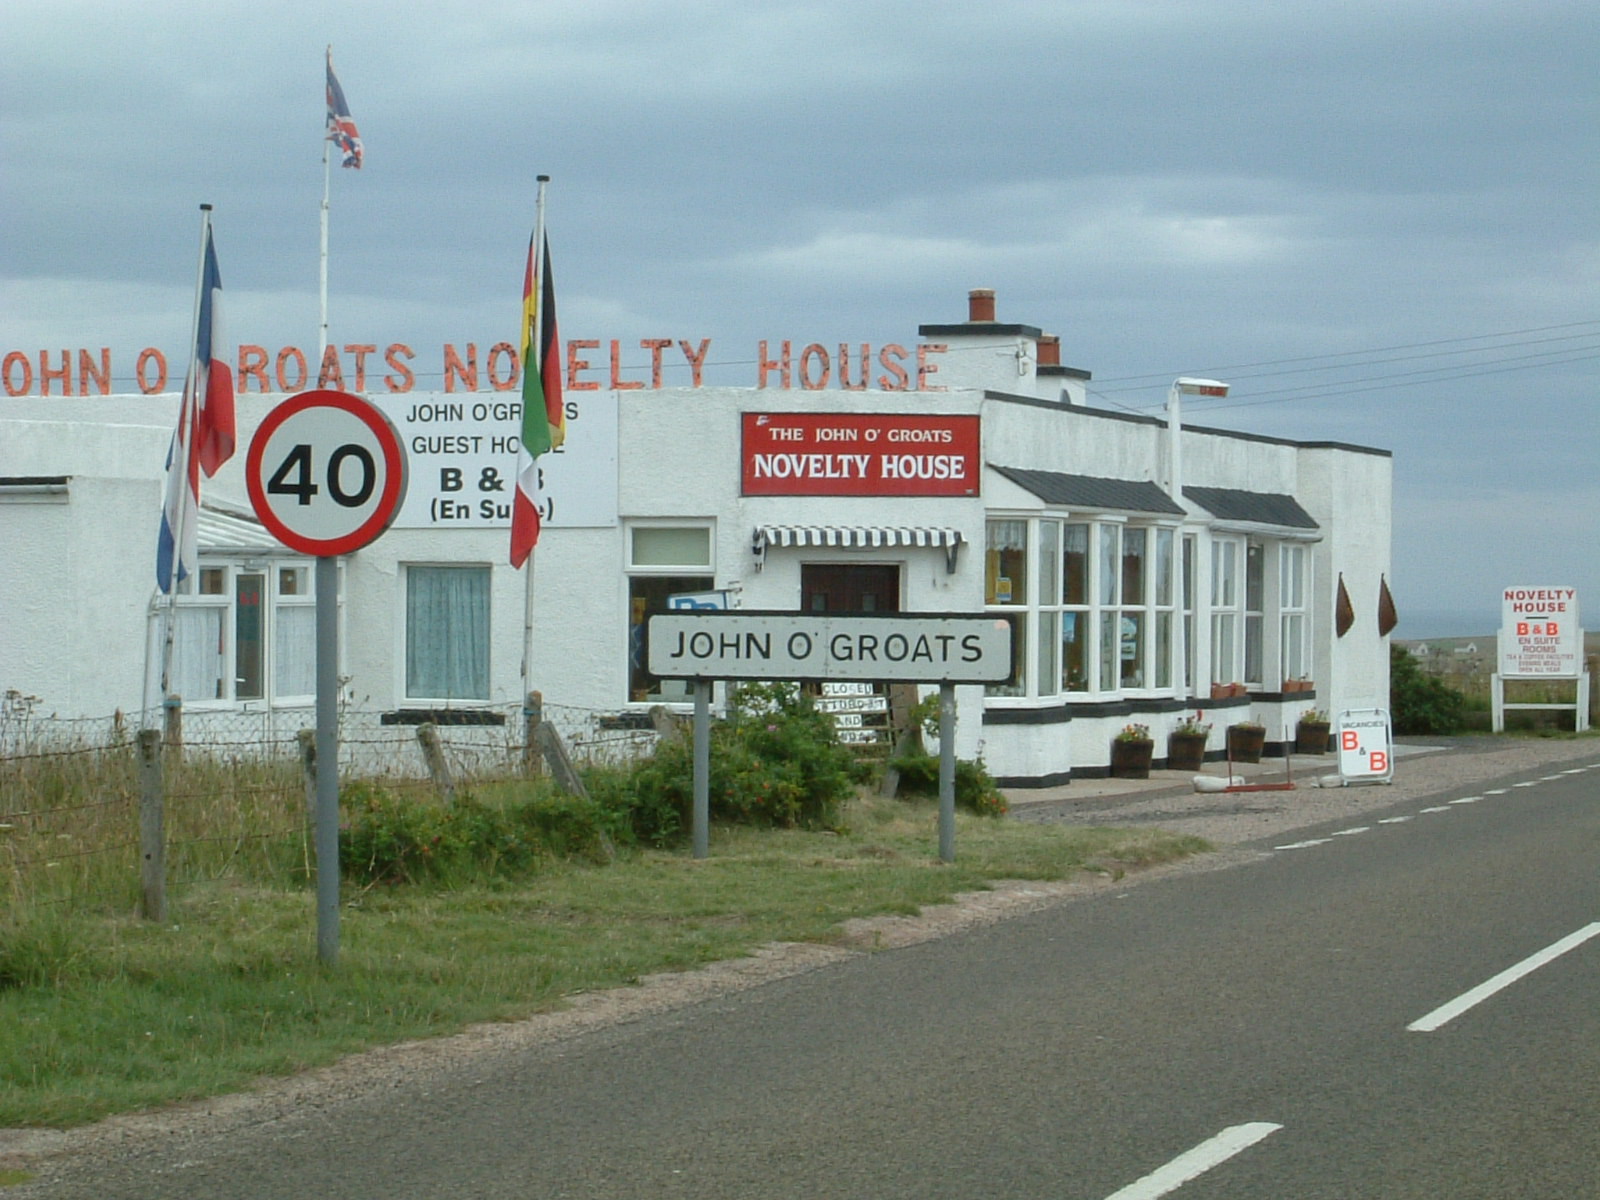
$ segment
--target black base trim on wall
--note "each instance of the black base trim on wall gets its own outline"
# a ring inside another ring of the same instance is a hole
[[[427,709],[402,709],[381,714],[380,725],[420,725],[430,723],[440,726],[503,726],[507,723],[505,714],[488,710],[454,709],[435,710]]]

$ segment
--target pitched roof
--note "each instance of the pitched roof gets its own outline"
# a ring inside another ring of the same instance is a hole
[[[1047,503],[1066,507],[1173,515],[1181,515],[1183,511],[1164,490],[1151,481],[1115,479],[1009,467],[990,464],[993,469]]]
[[[1184,496],[1204,508],[1219,520],[1238,521],[1292,528],[1317,529],[1319,525],[1291,495],[1262,493],[1237,489],[1193,486],[1183,488]]]

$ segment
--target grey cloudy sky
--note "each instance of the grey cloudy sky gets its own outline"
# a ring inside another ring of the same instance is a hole
[[[191,316],[199,202],[212,203],[232,340],[316,347],[324,48],[328,43],[368,154],[364,170],[333,173],[330,293],[332,342],[414,345],[421,390],[443,346],[512,337],[538,173],[551,174],[549,217],[563,336],[621,341],[636,372],[648,361],[639,338],[712,338],[710,382],[752,385],[758,341],[914,343],[917,324],[963,320],[968,288],[996,288],[1000,317],[1061,335],[1064,362],[1093,372],[1093,404],[1156,413],[1175,374],[1208,372],[1233,383],[1229,400],[1185,407],[1193,423],[1391,448],[1395,455],[1394,585],[1405,637],[1492,630],[1502,584],[1576,584],[1600,627],[1600,228],[1600,11],[1591,0],[1343,0],[1312,7],[1263,0],[1042,1],[479,0],[470,6],[368,3],[10,0],[0,26],[13,55],[1,102],[0,352],[110,346],[122,391],[139,348],[156,345],[180,362]]]

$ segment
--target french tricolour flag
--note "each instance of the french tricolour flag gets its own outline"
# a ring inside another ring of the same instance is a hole
[[[222,350],[221,281],[209,222],[206,226],[192,373],[186,378],[178,422],[167,456],[167,486],[159,537],[156,571],[158,586],[167,593],[195,570],[201,471],[209,478],[234,454],[236,437],[233,373]]]

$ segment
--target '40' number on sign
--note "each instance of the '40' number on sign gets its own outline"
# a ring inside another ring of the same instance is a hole
[[[377,469],[373,455],[364,445],[348,443],[336,447],[328,456],[325,479],[329,497],[342,507],[353,508],[365,504],[371,497],[376,485]],[[266,491],[271,494],[293,496],[300,505],[309,505],[321,489],[314,480],[313,449],[310,444],[300,443],[293,446],[266,482]]]

